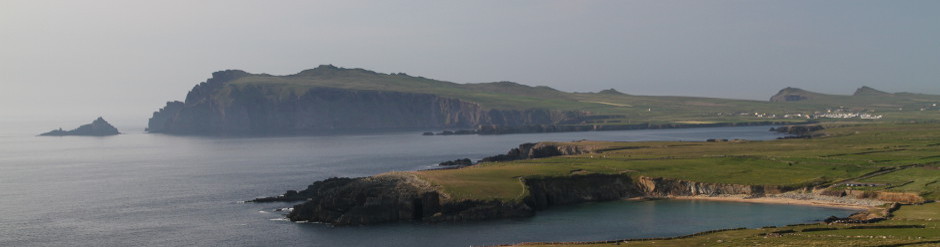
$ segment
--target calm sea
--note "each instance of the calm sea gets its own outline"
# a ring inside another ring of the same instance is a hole
[[[567,141],[583,139],[635,141],[646,140],[671,140],[702,141],[708,138],[773,139],[776,135],[767,131],[768,127],[747,127],[474,136],[421,136],[420,132],[298,137],[234,138],[184,137],[148,134],[138,129],[113,137],[39,137],[5,126],[0,137],[0,246],[404,246],[462,246],[537,241],[563,241],[600,240],[639,237],[673,236],[720,228],[767,226],[809,222],[832,215],[845,216],[852,211],[828,208],[699,201],[658,201],[593,203],[553,208],[539,213],[534,218],[451,224],[405,223],[355,227],[332,227],[321,224],[299,224],[286,221],[275,209],[289,207],[289,203],[247,204],[238,201],[283,193],[287,189],[302,189],[314,181],[336,176],[365,176],[383,172],[423,169],[442,161],[464,158],[475,159],[505,152],[521,143],[539,141]]]

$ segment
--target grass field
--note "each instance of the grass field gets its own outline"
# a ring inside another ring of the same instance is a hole
[[[596,150],[607,150],[588,154],[509,162],[486,163],[464,169],[421,171],[415,174],[442,188],[453,200],[482,199],[517,200],[525,196],[519,177],[547,177],[568,176],[574,173],[627,174],[631,176],[665,177],[699,182],[733,184],[795,186],[832,183],[851,180],[879,170],[915,164],[923,165],[862,179],[856,182],[903,184],[885,190],[917,193],[929,199],[936,198],[940,186],[937,182],[940,172],[936,167],[940,162],[940,124],[904,124],[900,125],[878,125],[832,126],[825,131],[829,136],[824,138],[763,141],[699,142],[603,142],[587,141],[567,143],[562,145],[579,145]]]
[[[841,181],[888,184],[892,185],[862,189],[916,193],[928,199],[936,199],[940,188],[936,183],[940,176],[940,124],[926,124],[878,125],[865,124],[861,125],[834,125],[823,131],[829,135],[823,138],[762,141],[722,142],[603,142],[584,141],[564,144],[589,146],[597,150],[608,150],[588,154],[509,162],[489,163],[464,169],[414,172],[419,176],[441,187],[455,199],[485,199],[518,200],[526,194],[519,180],[521,177],[568,176],[572,174],[597,173],[675,178],[703,182],[740,184],[783,185],[803,184],[810,182],[826,182],[831,184]],[[756,229],[731,230],[673,239],[644,240],[615,243],[530,243],[521,245],[554,246],[940,246],[940,203],[928,203],[920,205],[904,205],[889,220],[870,224],[816,224]]]

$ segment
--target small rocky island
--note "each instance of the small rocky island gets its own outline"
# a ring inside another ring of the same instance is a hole
[[[95,120],[89,124],[86,124],[72,130],[66,131],[61,128],[44,133],[40,134],[40,136],[108,136],[120,134],[118,130],[101,117],[100,117]]]

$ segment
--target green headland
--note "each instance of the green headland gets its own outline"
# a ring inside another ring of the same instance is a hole
[[[523,145],[506,155],[521,159],[484,162],[464,168],[405,172],[391,172],[363,178],[335,178],[317,182],[301,192],[293,191],[279,197],[260,199],[256,202],[276,200],[307,200],[295,207],[287,217],[296,221],[318,221],[341,225],[370,224],[393,221],[445,222],[513,217],[530,217],[540,210],[551,210],[551,206],[591,201],[658,198],[797,204],[853,208],[860,211],[847,218],[832,218],[820,223],[755,229],[731,229],[670,238],[611,240],[600,239],[596,242],[548,243],[517,243],[521,245],[568,246],[623,245],[688,246],[692,245],[751,246],[761,245],[778,246],[812,245],[817,246],[891,246],[905,244],[924,246],[940,243],[937,200],[940,192],[940,123],[894,123],[840,122],[822,124],[804,138],[782,139],[768,141],[722,140],[704,142],[615,142],[597,141],[551,142]]]
[[[274,135],[371,130],[408,129],[443,130],[473,130],[465,133],[494,134],[507,133],[689,127],[781,124],[841,120],[902,122],[940,120],[940,96],[909,93],[889,93],[862,86],[852,95],[828,95],[795,88],[785,88],[766,101],[673,96],[641,96],[611,89],[598,92],[565,92],[542,86],[529,86],[512,82],[469,83],[461,84],[399,73],[385,74],[362,69],[352,69],[323,65],[296,74],[279,76],[231,70],[217,72],[208,80],[195,86],[183,102],[170,102],[150,119],[148,131],[156,133],[210,135]]]

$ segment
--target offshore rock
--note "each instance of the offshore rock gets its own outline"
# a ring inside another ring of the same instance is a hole
[[[106,136],[117,135],[121,133],[113,126],[106,121],[101,117],[100,117],[90,123],[83,125],[77,128],[72,130],[66,131],[60,128],[52,131],[40,134],[40,136]]]

